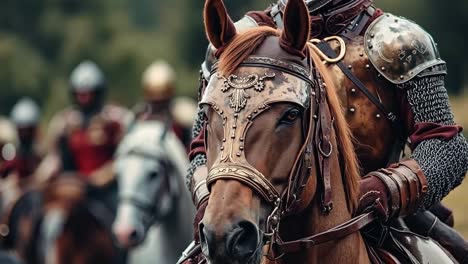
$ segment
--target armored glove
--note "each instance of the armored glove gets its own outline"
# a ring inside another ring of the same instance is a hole
[[[421,206],[422,200],[428,189],[426,179],[419,166],[414,160],[407,160],[393,165],[386,169],[382,169],[370,173],[363,177],[360,183],[361,194],[359,200],[358,213],[373,210],[385,221],[393,217],[404,216],[416,212]]]

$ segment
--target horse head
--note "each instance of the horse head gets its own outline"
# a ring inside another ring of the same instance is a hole
[[[271,251],[279,241],[280,225],[287,216],[302,213],[312,207],[319,207],[324,212],[330,212],[333,206],[330,182],[334,183],[341,171],[336,149],[349,151],[343,156],[345,168],[353,177],[342,181],[340,176],[340,184],[345,185],[342,191],[345,210],[352,211],[358,175],[356,161],[347,129],[335,93],[329,93],[320,72],[314,67],[312,50],[308,48],[309,28],[309,15],[303,0],[288,0],[284,15],[284,31],[261,26],[241,32],[237,31],[221,0],[207,0],[204,11],[205,27],[208,39],[216,49],[219,62],[213,66],[211,78],[200,103],[204,110],[206,118],[206,143],[208,174],[207,185],[211,192],[206,212],[200,227],[200,237],[203,251],[210,263],[260,263],[263,247],[268,242]],[[339,173],[327,175],[330,166]],[[307,231],[298,227],[296,233],[304,235]],[[330,156],[334,156],[331,163],[323,166]],[[335,126],[339,127],[336,138],[334,131]]]
[[[180,191],[179,181],[174,173],[178,173],[178,164],[174,163],[171,153],[174,153],[174,149],[183,148],[179,146],[172,146],[169,142],[168,137],[174,137],[166,125],[158,121],[149,121],[135,124],[136,125],[123,140],[119,147],[115,164],[115,173],[117,174],[119,203],[116,219],[113,226],[113,231],[122,247],[133,247],[139,245],[144,239],[148,230],[152,224],[162,221],[173,210]],[[180,154],[184,155],[183,149]]]

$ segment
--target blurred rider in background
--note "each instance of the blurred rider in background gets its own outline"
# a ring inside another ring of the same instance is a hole
[[[32,99],[26,97],[19,100],[14,106],[10,114],[10,119],[15,127],[19,142],[13,157],[9,160],[6,161],[3,173],[9,174],[13,173],[17,174],[20,179],[24,179],[33,174],[41,161],[42,155],[39,143],[38,142],[38,135],[41,115],[41,111],[39,107]]]
[[[105,103],[105,98],[107,87],[104,75],[100,68],[92,61],[82,61],[72,72],[70,78],[70,93],[73,105],[56,114],[50,123],[49,132],[51,139],[49,153],[44,162],[42,169],[46,178],[60,172],[71,172],[78,173],[91,184],[97,186],[105,186],[113,180],[112,163],[114,153],[120,140],[126,129],[128,123],[132,117],[129,111],[119,106]]]
[[[136,105],[134,109],[137,121],[157,120],[165,122],[168,124],[187,148],[191,140],[191,129],[196,111],[196,102],[187,98],[175,98],[176,82],[176,74],[173,68],[166,62],[162,60],[158,60],[149,65],[144,72],[142,78],[142,82],[144,102]]]

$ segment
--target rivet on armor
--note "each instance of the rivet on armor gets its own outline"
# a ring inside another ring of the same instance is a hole
[[[368,64],[367,63],[365,67],[368,69],[370,68],[370,65]]]
[[[365,55],[361,52],[359,55],[359,56],[363,57]]]
[[[245,148],[242,146],[240,146],[239,149],[242,150]]]
[[[224,146],[221,146],[220,149],[222,152],[224,150]]]
[[[382,116],[380,114],[376,114],[376,117],[379,118]]]
[[[222,115],[224,113],[222,109],[219,113]]]
[[[235,124],[231,127],[235,129],[236,128],[237,128],[236,124]]]
[[[245,140],[244,139],[242,136],[240,139],[241,142]]]
[[[353,113],[355,112],[355,108],[353,107],[348,110]]]
[[[313,90],[311,93],[312,96],[315,96],[316,94]]]
[[[352,93],[355,93],[356,91],[355,87],[354,89],[353,87],[351,90]]]
[[[313,117],[316,121],[318,118],[318,116],[314,114]]]
[[[352,69],[352,65],[348,65],[348,69]]]
[[[375,37],[374,33],[371,33],[370,37],[373,38]]]
[[[384,71],[387,69],[385,67],[381,67],[381,70]]]
[[[235,137],[234,132],[231,136],[232,139],[236,138]]]
[[[238,151],[236,154],[237,157],[240,157],[241,155],[240,151],[239,153]]]
[[[249,115],[248,114],[247,119],[251,119],[252,117],[253,116]]]
[[[259,111],[255,110],[254,109],[253,113],[257,113]]]
[[[237,112],[236,114],[235,112],[234,117],[236,117],[237,119],[238,115]]]
[[[373,47],[372,43],[371,45],[370,43],[368,46],[369,49],[372,49]]]
[[[226,139],[224,137],[222,141],[225,142],[226,142]]]
[[[403,80],[404,78],[404,76],[402,75],[400,75],[400,79]]]

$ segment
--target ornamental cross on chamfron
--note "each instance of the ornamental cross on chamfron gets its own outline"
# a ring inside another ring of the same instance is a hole
[[[264,90],[265,86],[265,80],[268,78],[274,78],[276,73],[266,73],[261,77],[257,74],[250,74],[246,76],[242,77],[232,74],[227,78],[223,77],[225,76],[218,75],[218,78],[223,79],[224,83],[221,89],[222,92],[227,92],[231,90],[231,94],[229,95],[230,101],[230,108],[234,109],[235,113],[239,113],[243,109],[246,107],[247,101],[251,96],[245,91],[248,89],[253,88],[256,92],[260,92]]]

